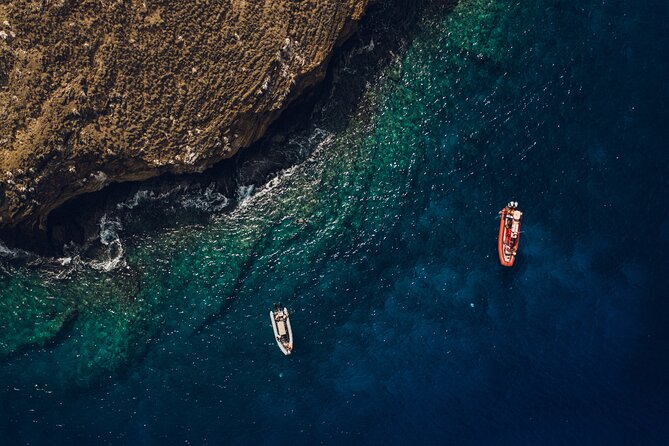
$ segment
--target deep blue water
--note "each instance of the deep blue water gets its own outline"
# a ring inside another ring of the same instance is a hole
[[[669,212],[665,204],[669,180],[668,128],[669,74],[668,2],[584,1],[501,2],[469,0],[451,10],[425,13],[399,53],[371,79],[351,118],[329,128],[325,122],[285,143],[307,148],[306,160],[248,196],[249,188],[240,190],[241,202],[230,210],[216,193],[137,194],[102,224],[103,239],[124,249],[117,265],[82,261],[66,273],[51,265],[4,260],[0,272],[2,347],[0,359],[0,435],[4,444],[662,444],[669,440],[669,323],[668,284]],[[496,252],[497,212],[513,198],[525,212],[519,258],[511,270],[499,266]],[[267,314],[275,300],[291,308],[296,344],[293,356],[284,358],[274,344]],[[141,231],[147,220],[187,214],[193,209],[205,210],[206,220]],[[375,46],[365,41],[349,63],[362,65]]]

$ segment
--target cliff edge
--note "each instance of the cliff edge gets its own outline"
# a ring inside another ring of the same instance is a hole
[[[258,139],[287,105],[307,87],[322,80],[332,49],[353,31],[369,0],[196,0],[180,1],[58,0],[47,2],[15,0],[0,3],[0,230],[28,229],[28,233],[44,229],[49,212],[78,194],[99,190],[112,182],[143,180],[164,173],[200,172]]]

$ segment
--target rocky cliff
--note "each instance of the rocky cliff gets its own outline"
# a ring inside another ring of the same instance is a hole
[[[332,49],[351,32],[367,6],[368,0],[56,0],[50,1],[0,0],[0,231],[35,231],[44,227],[49,212],[74,196],[103,188],[111,182],[140,180],[166,173],[198,172],[256,141],[285,108],[304,89],[322,79]]]

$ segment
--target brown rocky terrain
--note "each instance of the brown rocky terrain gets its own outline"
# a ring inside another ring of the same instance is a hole
[[[199,172],[257,140],[293,99],[323,78],[332,49],[352,32],[370,0],[128,0],[0,0],[0,231],[35,233],[44,228],[49,212],[75,196],[100,189],[113,182],[142,180],[165,173]]]

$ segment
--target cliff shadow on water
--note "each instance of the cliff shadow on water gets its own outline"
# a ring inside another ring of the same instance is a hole
[[[251,146],[200,174],[165,175],[142,182],[114,183],[100,191],[82,195],[69,201],[49,214],[45,231],[34,226],[17,228],[0,234],[0,241],[14,253],[8,256],[20,261],[36,253],[40,256],[55,257],[74,254],[93,259],[109,256],[109,251],[117,251],[119,232],[129,235],[184,226],[205,224],[212,217],[231,210],[242,200],[286,168],[302,162],[330,134],[342,131],[347,127],[371,79],[378,75],[390,62],[402,54],[420,26],[417,19],[427,14],[442,16],[450,12],[457,4],[457,0],[442,1],[426,0],[421,1],[392,0],[375,2],[361,21],[355,34],[333,52],[324,80],[298,97],[269,128],[265,136]]]

